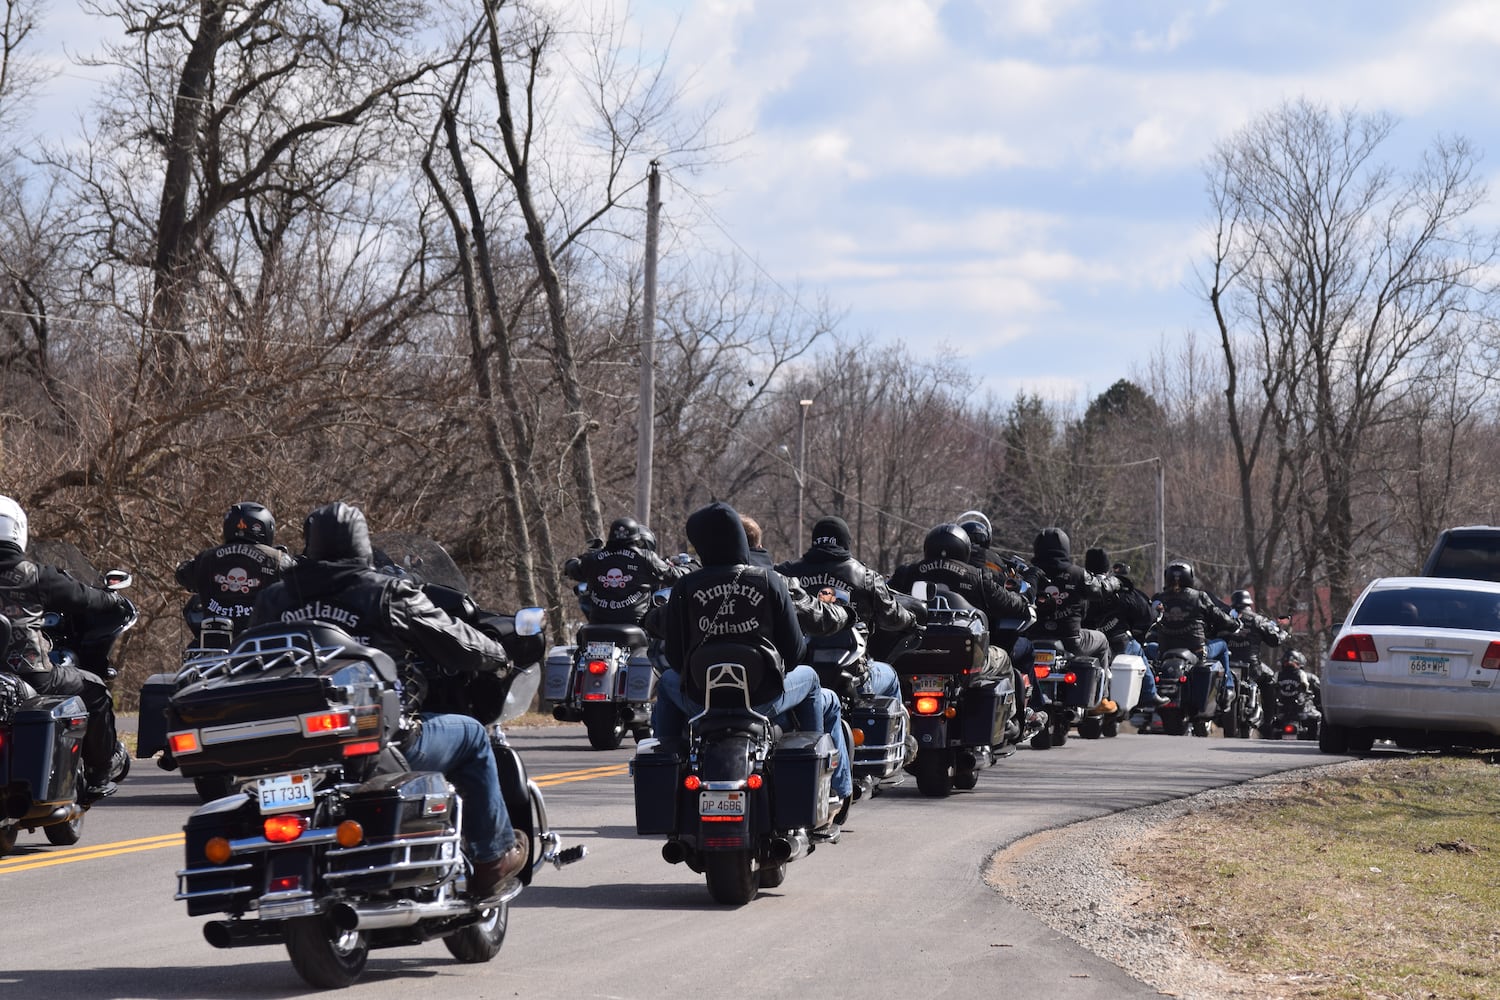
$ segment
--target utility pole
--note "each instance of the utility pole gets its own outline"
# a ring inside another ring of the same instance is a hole
[[[1164,460],[1158,456],[1155,460],[1156,482],[1156,568],[1155,582],[1150,592],[1154,593],[1163,586],[1166,564],[1165,515]]]
[[[641,365],[639,398],[636,520],[649,527],[651,514],[654,436],[654,343],[656,312],[656,287],[660,200],[660,180],[657,160],[651,160],[648,171],[647,206],[640,351]]]
[[[805,552],[803,541],[805,528],[804,517],[806,440],[806,427],[809,409],[813,401],[809,399],[801,399],[800,404],[801,409],[799,425],[799,451],[797,481],[798,489],[797,518],[797,558]]]

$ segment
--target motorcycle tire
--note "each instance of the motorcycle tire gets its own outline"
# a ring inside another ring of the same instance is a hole
[[[1064,746],[1067,742],[1070,728],[1070,724],[1067,720],[1060,719],[1053,724],[1052,731],[1052,745],[1056,747]]]
[[[1030,745],[1033,749],[1042,750],[1050,749],[1052,745],[1051,731],[1050,727],[1043,727],[1031,738]]]
[[[952,779],[953,789],[966,791],[971,790],[977,786],[978,774],[975,770],[955,770]]]
[[[775,864],[761,865],[758,873],[759,881],[759,887],[763,889],[775,888],[781,885],[785,880],[788,866],[786,862]]]
[[[1187,721],[1178,712],[1168,713],[1164,712],[1160,714],[1162,732],[1168,735],[1180,736],[1187,732]]]
[[[1118,736],[1119,730],[1119,723],[1117,719],[1110,717],[1102,721],[1101,728],[1101,733],[1104,738],[1114,738]]]
[[[77,844],[81,838],[84,813],[80,812],[75,818],[67,822],[54,824],[44,827],[43,832],[48,842],[55,846],[71,846]]]
[[[597,750],[611,750],[618,749],[622,742],[626,727],[619,714],[619,710],[614,704],[605,704],[584,706],[583,721],[586,727],[590,745]]]
[[[945,752],[934,751],[919,752],[913,768],[916,777],[919,792],[924,796],[938,798],[947,797],[953,789],[953,781],[950,770],[950,763]]]
[[[234,778],[230,775],[202,775],[193,778],[195,789],[202,803],[207,803],[235,793],[236,789]]]
[[[1207,737],[1209,734],[1209,722],[1202,720],[1196,720],[1191,723],[1191,732],[1194,737]]]
[[[1240,732],[1240,722],[1238,714],[1238,705],[1232,705],[1229,711],[1225,713],[1222,724],[1223,729],[1223,733],[1226,738],[1235,738],[1239,736]]]
[[[1099,739],[1103,732],[1103,725],[1099,719],[1094,717],[1086,717],[1078,722],[1078,734],[1080,738],[1090,740]]]
[[[508,902],[502,902],[486,911],[479,922],[466,926],[442,939],[445,947],[458,962],[466,964],[478,964],[488,962],[496,956],[502,947],[508,927]]]
[[[365,968],[368,959],[369,947],[364,935],[357,931],[340,931],[323,916],[306,916],[288,920],[284,928],[286,948],[294,969],[306,983],[322,990],[344,988],[358,980]]]
[[[712,898],[718,903],[735,906],[747,904],[756,894],[759,884],[758,872],[754,868],[752,851],[746,850],[708,852],[700,855],[708,890]]]
[[[17,842],[19,833],[19,828],[15,826],[0,827],[0,857],[13,850]]]

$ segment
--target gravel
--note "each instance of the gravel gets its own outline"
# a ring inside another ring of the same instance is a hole
[[[1130,855],[1148,835],[1184,816],[1233,801],[1273,796],[1290,784],[1367,768],[1371,762],[1358,760],[1293,770],[1155,805],[1127,811],[1027,837],[1001,850],[990,861],[985,878],[990,887],[1046,924],[1164,994],[1195,1000],[1279,1000],[1287,995],[1270,984],[1220,966],[1197,953],[1183,925],[1175,920],[1164,921],[1135,907],[1150,894],[1147,886],[1127,873]],[[1104,859],[1100,864],[1080,864],[1080,857]],[[1059,898],[1070,900],[1066,906],[1056,906]]]

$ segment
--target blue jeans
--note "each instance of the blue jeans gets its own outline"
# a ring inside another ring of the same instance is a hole
[[[900,701],[902,697],[899,677],[891,664],[871,659],[868,663],[868,676],[860,689],[862,693],[877,697],[890,697]]]
[[[421,729],[401,751],[414,771],[441,771],[463,798],[462,822],[472,861],[487,862],[497,859],[513,845],[515,836],[499,786],[498,771],[486,728],[472,717],[455,714],[423,713]]]
[[[843,798],[852,794],[852,775],[850,751],[844,738],[839,701],[833,693],[822,688],[815,670],[808,665],[799,665],[785,674],[782,694],[772,702],[754,706],[755,710],[780,725],[790,722],[799,731],[829,733],[838,751],[838,763],[832,776],[832,793]],[[681,735],[686,729],[689,718],[703,712],[703,705],[688,698],[682,691],[680,674],[674,669],[667,669],[659,678],[651,722],[653,734],[667,752],[680,752]]]

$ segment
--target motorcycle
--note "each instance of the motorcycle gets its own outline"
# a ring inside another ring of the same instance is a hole
[[[30,833],[40,829],[50,845],[70,846],[81,841],[84,816],[93,803],[83,794],[88,784],[80,749],[89,723],[89,712],[81,697],[41,695],[19,675],[0,669],[0,856],[13,850],[23,829]],[[55,663],[79,666],[81,649],[92,649],[89,660],[97,660],[138,620],[134,605],[126,602],[130,613],[124,622],[100,633],[82,629],[65,615],[47,611],[40,624],[52,643],[51,657]],[[132,581],[129,573],[115,569],[103,575],[104,586],[117,591],[129,587]],[[4,663],[13,632],[10,620],[0,615],[0,664]],[[117,780],[122,780],[129,772],[128,762]]]
[[[618,749],[627,730],[639,742],[650,734],[650,707],[655,695],[657,671],[647,653],[648,635],[638,624],[585,624],[578,630],[575,645],[555,647],[548,652],[544,672],[543,698],[553,703],[553,717],[561,721],[584,722],[591,747],[601,750]],[[586,583],[577,585],[581,605],[587,603]]]
[[[705,707],[688,721],[685,755],[663,752],[654,738],[641,742],[631,763],[637,835],[667,837],[661,856],[670,864],[683,864],[704,877],[710,896],[718,903],[739,906],[752,900],[760,888],[775,888],[785,881],[788,865],[814,852],[818,843],[837,841],[831,786],[836,750],[832,738],[822,732],[786,732],[752,707],[769,699],[760,696],[769,690],[774,694],[781,668],[775,653],[757,646],[721,641],[705,643],[691,653],[682,678],[683,691]]]
[[[821,686],[833,692],[839,699],[850,749],[855,798],[877,794],[882,787],[901,783],[905,777],[904,767],[915,758],[915,741],[911,736],[910,712],[897,698],[875,696],[861,690],[869,669],[867,634],[863,626],[855,626],[826,637],[810,638],[808,642],[809,665],[818,673]]]
[[[1033,639],[1033,672],[1040,690],[1048,700],[1049,726],[1037,732],[1031,739],[1031,747],[1039,749],[1065,745],[1072,726],[1077,725],[1080,737],[1094,739],[1106,734],[1107,729],[1117,730],[1118,704],[1111,699],[1112,676],[1096,659],[1072,654],[1056,639]]]
[[[486,963],[498,953],[507,932],[509,905],[546,862],[561,867],[586,855],[581,845],[565,849],[549,824],[542,794],[500,726],[528,708],[537,690],[544,611],[525,608],[510,619],[480,611],[461,594],[454,610],[504,644],[520,671],[507,678],[492,674],[443,677],[428,698],[466,709],[489,728],[502,793],[513,827],[529,839],[528,864],[491,899],[476,901],[465,896],[472,869],[460,835],[463,801],[441,773],[410,771],[393,746],[401,716],[397,668],[391,658],[325,623],[268,624],[247,630],[223,654],[194,662],[170,700],[168,745],[184,775],[233,774],[239,790],[196,809],[185,826],[185,867],[178,871],[175,897],[192,916],[227,914],[204,925],[204,936],[215,948],[283,944],[298,975],[315,988],[343,988],[361,977],[371,949],[411,945],[438,938],[460,963]]]
[[[1224,728],[1226,737],[1248,738],[1252,728],[1265,732],[1269,725],[1268,707],[1263,704],[1260,687],[1257,680],[1258,664],[1232,660],[1230,668],[1234,675],[1237,694],[1232,715],[1232,723],[1227,719]]]
[[[989,658],[989,629],[984,614],[944,587],[931,588],[920,582],[913,586],[913,594],[926,603],[926,623],[910,643],[891,652],[891,663],[899,675],[917,746],[916,758],[905,767],[916,777],[919,793],[929,797],[946,797],[953,789],[968,790],[977,786],[977,772],[996,763],[1005,754],[1008,727],[1017,716],[1017,692],[1009,670],[993,680],[984,677]]]
[[[1266,739],[1318,740],[1322,717],[1316,696],[1309,692],[1302,691],[1296,682],[1278,680],[1277,706],[1266,728],[1261,731]]]
[[[1223,666],[1215,659],[1202,659],[1192,650],[1177,648],[1161,651],[1159,660],[1153,665],[1158,695],[1168,699],[1166,703],[1155,707],[1143,707],[1131,720],[1139,732],[1181,735],[1190,730],[1194,736],[1207,736],[1212,723],[1218,721],[1229,737],[1237,733],[1236,716],[1238,697],[1232,698],[1229,705],[1221,710],[1220,696],[1224,683]],[[1240,684],[1237,694],[1244,689]]]

